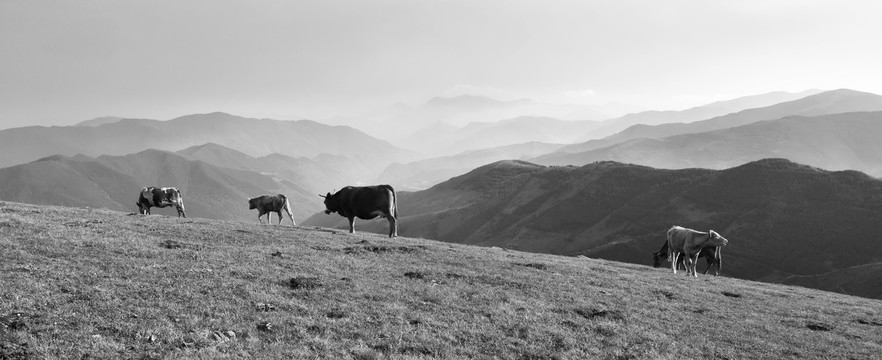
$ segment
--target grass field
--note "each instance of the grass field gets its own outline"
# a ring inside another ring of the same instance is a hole
[[[380,235],[316,228],[262,226],[252,223],[137,215],[93,209],[46,207],[0,201],[0,359],[37,358],[308,358],[374,359],[397,358],[606,359],[683,359],[879,358],[882,353],[882,305],[880,301],[801,288],[709,276],[693,278],[665,269],[585,258],[565,257],[460,245],[404,237],[391,240]]]

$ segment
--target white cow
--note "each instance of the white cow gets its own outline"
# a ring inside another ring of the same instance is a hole
[[[677,273],[677,260],[681,253],[686,257],[686,267],[687,275],[692,275],[697,277],[696,266],[701,249],[712,246],[725,246],[729,241],[712,230],[706,232],[702,232],[674,225],[667,232],[668,257],[671,261],[673,274]]]

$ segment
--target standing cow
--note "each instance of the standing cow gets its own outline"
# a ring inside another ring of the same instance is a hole
[[[344,217],[348,218],[350,227],[350,233],[354,233],[354,221],[355,217],[366,220],[375,218],[379,216],[386,218],[389,222],[389,237],[397,237],[397,206],[396,193],[391,185],[377,185],[360,187],[347,186],[334,194],[320,195],[324,200],[326,208],[325,213],[329,214],[335,212]]]
[[[258,209],[259,214],[258,219],[262,225],[262,217],[265,213],[267,217],[267,224],[271,224],[271,213],[276,212],[278,215],[278,224],[280,225],[282,221],[282,209],[288,214],[293,226],[296,225],[293,218],[289,202],[285,195],[281,194],[276,195],[262,195],[248,199],[249,206],[249,210]]]
[[[701,249],[697,258],[705,258],[707,263],[707,267],[703,274],[706,274],[716,264],[715,275],[719,276],[721,269],[721,246],[710,246]],[[653,267],[657,268],[661,266],[662,262],[669,259],[668,244],[666,240],[660,250],[656,252],[652,252],[653,258]],[[685,257],[680,257],[678,261],[677,267],[685,269]]]
[[[144,187],[141,191],[137,204],[139,208],[140,213],[150,215],[150,207],[157,207],[162,208],[170,206],[175,206],[179,215],[177,216],[186,218],[182,196],[180,190],[174,187]]]
[[[673,273],[676,274],[678,259],[681,253],[687,258],[685,262],[687,275],[697,276],[696,269],[699,253],[703,248],[713,246],[725,246],[729,241],[711,229],[707,232],[702,232],[678,226],[674,226],[667,231],[667,239],[669,258],[671,260]]]

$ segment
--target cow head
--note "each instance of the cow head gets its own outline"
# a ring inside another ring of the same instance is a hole
[[[329,192],[325,195],[319,195],[319,196],[324,198],[324,203],[326,207],[325,213],[328,214],[339,211],[338,210],[337,201],[335,201],[334,196]]]
[[[251,198],[248,200],[249,206],[249,210],[252,210],[257,208],[260,197],[254,197],[256,198]]]
[[[707,246],[723,246],[727,245],[728,241],[728,240],[712,230],[711,229],[708,233],[708,239]]]
[[[652,252],[653,258],[653,267],[657,268],[661,266],[664,261],[668,260],[668,253],[659,251],[657,252]]]

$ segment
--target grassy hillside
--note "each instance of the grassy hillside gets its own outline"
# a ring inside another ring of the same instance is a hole
[[[389,239],[368,233],[349,234],[327,229],[260,226],[252,223],[137,215],[88,209],[37,206],[3,202],[0,206],[0,344],[0,358],[348,358],[359,359],[398,358],[608,359],[645,358],[872,358],[882,352],[882,302],[795,287],[708,276],[693,278],[650,267],[585,258],[545,255],[408,238]]]
[[[510,248],[526,251],[570,255],[583,255],[640,264],[650,263],[650,252],[658,250],[665,240],[665,231],[674,224],[705,231],[713,228],[731,241],[723,251],[723,275],[755,280],[778,281],[792,275],[818,275],[855,266],[879,262],[882,257],[882,242],[876,241],[882,230],[882,181],[854,171],[831,172],[779,159],[768,159],[725,170],[690,169],[668,170],[610,162],[600,162],[579,167],[547,167],[519,161],[507,161],[490,164],[426,190],[399,195],[400,234],[453,242]],[[870,283],[875,279],[870,272],[857,272],[852,280],[857,286],[848,293],[866,296],[879,295]],[[303,223],[346,228],[345,218],[321,213]],[[386,221],[362,222],[356,224],[358,229],[385,232]],[[821,288],[839,291],[835,286]]]

